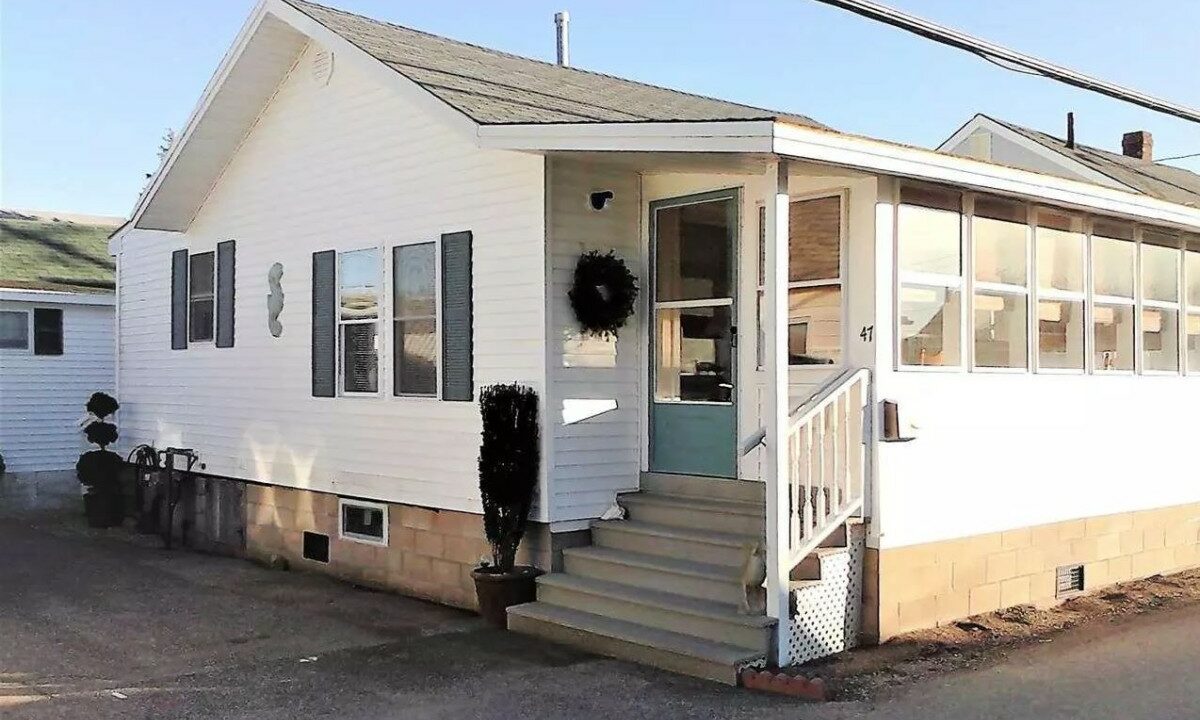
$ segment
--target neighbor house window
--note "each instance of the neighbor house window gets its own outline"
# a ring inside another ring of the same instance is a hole
[[[434,396],[437,392],[438,360],[435,243],[428,243],[400,246],[393,248],[394,332],[394,395]]]
[[[63,335],[63,310],[58,308],[34,308],[33,313],[33,347],[35,355],[62,355],[64,350]]]
[[[1116,371],[1133,372],[1135,365],[1135,318],[1136,246],[1133,241],[1133,227],[1106,220],[1095,220],[1091,240],[1093,308],[1093,335],[1095,371],[1100,372]]]
[[[1200,376],[1200,236],[1188,236],[1184,262],[1185,284],[1185,300],[1187,312],[1184,324],[1185,332],[1185,355],[1188,374]]]
[[[842,283],[841,279],[842,199],[841,195],[794,201],[789,204],[789,288],[788,292],[789,326],[789,365],[833,364],[840,361],[842,341]]]
[[[379,346],[379,314],[382,265],[381,250],[376,248],[340,253],[338,257],[338,277],[339,297],[338,334],[341,382],[341,393],[346,394],[372,394],[378,392]]]
[[[1028,254],[1029,231],[1026,205],[980,196],[975,199],[971,228],[973,245],[974,287],[973,332],[974,336],[974,366],[984,368],[1028,368],[1028,313],[1029,291]]]
[[[211,251],[191,255],[188,270],[188,341],[212,341],[214,336],[215,300],[215,253]]]
[[[1085,316],[1086,290],[1086,238],[1081,217],[1040,208],[1037,212],[1035,236],[1035,252],[1037,271],[1038,366],[1040,370],[1071,370],[1083,372],[1086,368],[1085,342],[1086,320]]]
[[[380,503],[343,498],[339,498],[339,538],[370,544],[388,546],[388,506]]]
[[[1143,235],[1141,249],[1142,348],[1143,370],[1150,372],[1178,373],[1180,369],[1180,333],[1181,289],[1180,280],[1182,257],[1178,237],[1154,231],[1147,231]]]
[[[961,366],[961,312],[963,292],[961,194],[946,190],[905,186],[901,191],[901,201],[897,213],[898,255],[900,276],[899,329],[902,366]]]
[[[15,311],[9,310],[0,311],[0,349],[28,350],[29,346],[29,313],[24,310]]]

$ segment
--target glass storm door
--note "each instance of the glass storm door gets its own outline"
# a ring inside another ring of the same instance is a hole
[[[656,202],[650,205],[653,267],[651,349],[652,353],[649,462],[651,471],[722,477],[736,477],[735,357],[736,353],[735,301],[736,287],[736,245],[739,195],[736,189]]]

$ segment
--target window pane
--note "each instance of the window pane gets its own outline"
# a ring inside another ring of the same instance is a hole
[[[1187,251],[1186,256],[1187,294],[1187,303],[1193,306],[1200,307],[1200,251]]]
[[[1142,245],[1142,273],[1143,285],[1142,290],[1144,299],[1175,303],[1179,302],[1179,280],[1180,250],[1153,245]]]
[[[961,294],[959,290],[939,287],[905,286],[901,288],[901,312],[900,323],[902,364],[918,366],[956,366],[961,364],[960,330]]]
[[[1095,235],[1092,242],[1092,268],[1094,279],[1094,294],[1100,295],[1129,298],[1134,298],[1135,258],[1135,246],[1132,242]]]
[[[51,308],[35,308],[33,312],[34,336],[34,353],[40,355],[63,355],[63,309]]]
[[[341,324],[342,365],[343,377],[343,391],[355,393],[373,393],[378,391],[378,366],[376,325],[373,323]]]
[[[656,400],[708,401],[729,402],[732,397],[732,347],[730,306],[694,308],[666,308],[657,310],[656,375]]]
[[[435,256],[433,243],[396,247],[393,266],[395,313],[398,318],[419,317],[432,317],[436,315],[435,271]]]
[[[1038,314],[1039,330],[1039,367],[1049,369],[1062,369],[1085,370],[1084,332],[1085,326],[1084,306],[1082,301],[1069,301],[1053,300],[1039,302]]]
[[[902,271],[961,276],[961,212],[915,205],[903,204],[898,209],[899,260]]]
[[[29,317],[26,311],[0,311],[0,349],[28,349],[28,327]]]
[[[1187,317],[1186,328],[1187,337],[1186,344],[1186,349],[1188,368],[1190,374],[1200,375],[1200,314],[1191,314]]]
[[[841,325],[840,320],[842,303],[840,286],[825,286],[812,288],[797,288],[789,291],[789,363],[793,365],[826,364],[839,362],[841,355]]]
[[[1142,312],[1143,350],[1143,366],[1145,370],[1175,372],[1179,372],[1179,313],[1173,310],[1154,308],[1145,308]]]
[[[191,255],[189,266],[189,297],[194,298],[212,297],[214,284],[214,260],[215,256],[213,252]]]
[[[1095,367],[1097,371],[1132,371],[1134,367],[1134,340],[1135,336],[1133,306],[1096,305],[1094,309],[1094,319]]]
[[[789,205],[789,279],[793,282],[836,279],[840,277],[841,197],[828,197],[794,202]]]
[[[371,538],[384,539],[384,511],[378,508],[344,504],[342,508],[342,529],[343,533]]]
[[[1040,288],[1082,293],[1085,291],[1084,257],[1085,237],[1082,231],[1082,221],[1075,217],[1040,211],[1038,215],[1038,226],[1036,230],[1036,245],[1038,269],[1038,283]]]
[[[1027,223],[976,216],[972,223],[974,243],[974,254],[975,276],[978,281],[1026,286],[1028,281],[1027,262],[1027,240],[1028,228]]]
[[[736,202],[732,198],[657,210],[655,217],[656,229],[656,296],[658,301],[670,301],[732,297],[732,244],[736,222]]]
[[[378,247],[339,254],[340,316],[342,320],[369,319],[378,317],[378,309],[381,267],[380,252]]]
[[[395,352],[396,356],[395,379],[395,393],[406,395],[436,395],[437,364],[436,320],[432,319],[412,319],[410,320],[396,320],[395,325]]]
[[[211,296],[207,299],[196,299],[189,302],[189,319],[188,328],[190,341],[211,341],[213,337],[214,311],[214,301]]]
[[[976,293],[975,298],[974,320],[975,356],[975,366],[980,367],[1005,368],[1027,368],[1027,298],[1022,295],[993,293]]]

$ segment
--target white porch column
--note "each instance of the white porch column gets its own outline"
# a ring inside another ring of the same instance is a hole
[[[765,184],[765,282],[763,307],[765,343],[764,356],[767,386],[764,396],[766,458],[767,582],[767,614],[779,620],[771,661],[779,662],[786,657],[786,639],[789,620],[789,601],[790,569],[784,566],[789,553],[788,468],[788,306],[789,254],[788,250],[789,218],[788,162],[780,158],[769,167]]]

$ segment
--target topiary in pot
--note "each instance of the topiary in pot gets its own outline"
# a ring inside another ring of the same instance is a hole
[[[502,628],[507,626],[507,610],[509,606],[533,601],[536,597],[535,579],[542,572],[531,566],[515,566],[515,557],[526,527],[539,475],[540,443],[537,394],[533,389],[516,384],[499,384],[484,388],[479,395],[483,428],[479,462],[479,475],[485,534],[492,551],[491,563],[482,565],[473,572],[481,614],[493,625]]]
[[[120,525],[124,518],[123,498],[120,483],[121,457],[107,448],[118,439],[117,427],[105,419],[120,407],[116,400],[107,394],[98,392],[92,395],[86,407],[93,420],[86,425],[84,432],[89,442],[99,446],[99,450],[92,450],[81,454],[76,466],[77,477],[84,487],[84,507],[89,526],[102,528]]]

